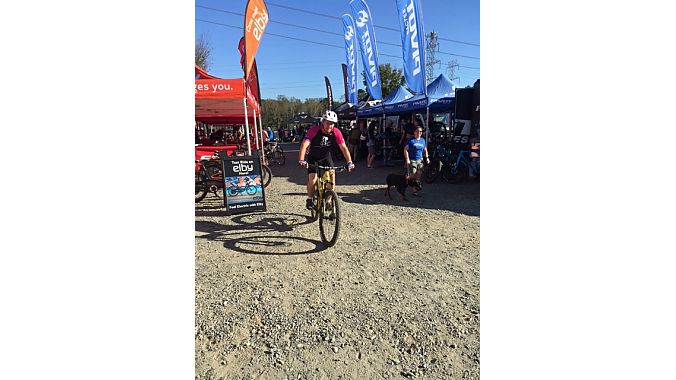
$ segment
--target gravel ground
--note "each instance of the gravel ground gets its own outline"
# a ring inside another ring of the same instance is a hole
[[[325,249],[321,243],[318,222],[310,222],[309,211],[304,209],[306,175],[304,170],[296,166],[298,144],[282,144],[288,156],[286,166],[272,166],[274,177],[266,192],[268,212],[225,216],[222,200],[210,195],[196,206],[196,270],[195,379],[378,379],[383,378],[478,379],[480,372],[479,335],[480,315],[479,292],[479,181],[472,179],[457,185],[444,183],[424,184],[423,197],[402,201],[393,189],[393,201],[384,195],[386,174],[403,172],[402,166],[367,169],[363,159],[352,173],[338,173],[337,178],[342,218],[340,239],[334,248]]]

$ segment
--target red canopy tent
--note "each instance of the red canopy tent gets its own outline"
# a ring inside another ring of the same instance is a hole
[[[245,124],[249,132],[249,123],[253,134],[257,134],[256,121],[256,116],[260,116],[260,106],[257,94],[258,90],[257,86],[248,85],[243,78],[225,79],[214,77],[195,65],[195,120],[207,124]],[[212,151],[216,149],[229,151],[234,150],[237,146],[219,146],[214,148],[210,147],[197,147],[205,151]],[[250,147],[252,142],[248,142]]]
[[[245,82],[243,78],[230,79],[224,79],[215,77],[207,73],[197,66],[195,66],[195,115],[196,121],[211,124],[244,124],[244,104],[243,99],[247,98],[247,115],[250,122],[253,122],[253,111],[255,110],[257,115],[260,113],[260,105],[254,93],[257,89],[252,91],[245,86]]]

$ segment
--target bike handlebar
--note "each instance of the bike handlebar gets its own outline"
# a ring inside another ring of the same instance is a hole
[[[335,167],[327,166],[323,166],[315,164],[312,164],[308,163],[308,168],[315,168],[325,170],[335,170],[340,172],[341,171],[347,170],[347,167],[345,166],[333,166]]]

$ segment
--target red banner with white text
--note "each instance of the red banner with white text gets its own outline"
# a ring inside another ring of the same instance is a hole
[[[265,29],[269,21],[269,17],[267,9],[263,0],[249,0],[246,7],[244,23],[244,31],[245,45],[244,49],[245,53],[245,79],[249,76],[254,63],[255,56]]]

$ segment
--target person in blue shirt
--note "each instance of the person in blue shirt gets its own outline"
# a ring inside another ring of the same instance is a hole
[[[268,133],[269,140],[270,142],[275,141],[274,133],[271,127],[268,127],[267,131]]]
[[[425,139],[421,137],[422,135],[422,127],[417,126],[413,133],[415,137],[408,139],[404,148],[404,156],[407,168],[410,168],[410,176],[414,177],[419,182],[421,177],[423,165],[423,158],[426,164],[429,164],[429,157]],[[412,195],[416,196],[420,196],[414,188]]]

